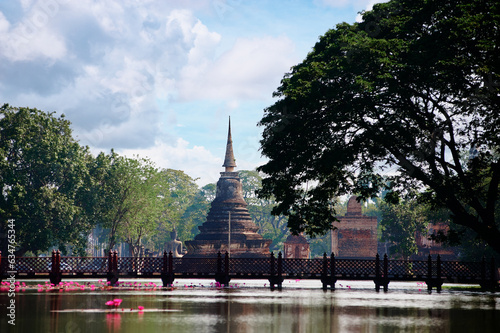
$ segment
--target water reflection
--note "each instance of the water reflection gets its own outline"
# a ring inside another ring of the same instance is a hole
[[[456,332],[500,332],[500,293],[480,293],[444,291],[440,294],[434,293],[430,295],[410,286],[406,289],[393,289],[386,293],[376,293],[371,286],[364,288],[357,288],[323,292],[318,289],[292,288],[272,292],[267,289],[254,287],[234,289],[192,288],[181,288],[171,291],[139,291],[49,292],[45,293],[25,292],[16,296],[16,328],[7,327],[5,312],[8,299],[6,294],[0,294],[0,332],[171,332]],[[123,298],[121,308],[116,311],[107,310],[104,302],[114,298]],[[144,306],[144,312],[136,310],[139,305]]]
[[[50,304],[50,324],[51,332],[56,332],[58,331],[59,323],[59,316],[60,304],[62,297],[59,293],[56,294],[47,296],[48,299]],[[37,298],[43,298],[42,294],[37,296],[40,296]]]
[[[106,313],[106,322],[108,330],[108,332],[119,332],[121,328],[121,314],[119,313]]]

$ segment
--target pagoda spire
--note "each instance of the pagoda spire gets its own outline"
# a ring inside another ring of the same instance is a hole
[[[226,252],[235,258],[269,258],[270,252],[269,247],[272,241],[264,238],[258,233],[259,227],[253,222],[243,195],[243,188],[238,172],[234,172],[236,165],[233,152],[230,121],[229,119],[228,139],[224,163],[225,172],[220,172],[220,177],[216,186],[216,195],[212,202],[204,223],[197,228],[201,231],[193,239],[185,242],[188,253],[182,258],[215,258],[220,252]]]
[[[233,150],[232,144],[231,129],[230,116],[229,119],[229,123],[228,136],[226,150],[224,164],[221,166],[225,167],[225,172],[233,172],[233,171],[236,166]]]

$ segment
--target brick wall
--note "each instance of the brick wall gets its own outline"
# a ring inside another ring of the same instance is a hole
[[[363,215],[361,204],[356,201],[356,197],[352,196],[349,200],[346,215],[343,217],[339,217],[340,222],[334,224],[337,230],[332,231],[332,251],[337,257],[346,258],[373,258],[376,256],[378,243],[377,238],[377,218]]]

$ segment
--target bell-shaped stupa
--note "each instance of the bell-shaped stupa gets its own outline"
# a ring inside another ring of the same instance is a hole
[[[231,126],[229,122],[228,138],[224,163],[225,171],[221,172],[221,176],[217,184],[216,197],[213,201],[205,222],[199,227],[200,233],[191,241],[186,241],[185,245],[188,251],[184,258],[205,257],[215,257],[219,251],[223,254],[227,252],[232,257],[238,258],[249,257],[268,257],[270,253],[269,248],[271,241],[266,239],[256,232],[258,228],[253,222],[248,211],[243,195],[242,186],[238,172],[233,172],[236,165],[233,151],[231,133]]]

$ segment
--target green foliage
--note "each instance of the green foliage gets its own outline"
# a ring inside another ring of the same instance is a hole
[[[212,195],[210,194],[212,189],[211,187],[216,184],[208,184],[198,191],[185,211],[183,215],[183,220],[186,225],[185,230],[186,230],[184,238],[181,240],[189,240],[194,238],[199,232],[198,227],[202,225],[206,220],[207,215],[210,208],[210,204],[213,199],[211,199]],[[212,193],[214,193],[213,197],[215,197],[215,186]]]
[[[363,22],[351,24],[342,23],[322,36],[306,59],[285,76],[275,94],[278,100],[266,110],[260,124],[263,128],[262,153],[270,160],[258,170],[266,174],[260,195],[265,198],[275,197],[277,203],[272,212],[288,216],[288,225],[294,234],[304,231],[310,235],[323,234],[331,228],[336,216],[332,203],[334,197],[358,193],[365,198],[373,197],[386,188],[393,203],[408,190],[418,189],[425,192],[425,199],[434,209],[447,208],[452,214],[453,222],[472,230],[495,250],[500,253],[499,218],[495,208],[498,204],[500,176],[499,145],[500,73],[499,50],[500,30],[491,28],[500,24],[500,4],[494,1],[470,0],[395,0],[375,6],[372,11],[363,13]],[[474,149],[478,152],[470,155],[471,160],[462,157]],[[391,174],[389,187],[383,177],[387,173]]]
[[[259,228],[258,233],[262,235],[265,239],[271,239],[272,241],[270,247],[271,251],[275,251],[283,249],[283,244],[289,234],[287,226],[287,218],[282,215],[274,215],[270,213],[275,205],[273,198],[260,198],[255,194],[262,188],[262,177],[256,169],[252,171],[242,170],[239,173],[242,184],[243,196],[248,205],[247,207],[253,221]]]
[[[62,116],[58,118],[52,113],[46,113],[37,109],[12,107],[6,104],[0,108],[0,187],[3,191],[0,200],[0,251],[7,253],[7,227],[7,220],[14,219],[17,247],[17,254],[22,255],[28,251],[35,253],[48,250],[52,245],[72,245],[76,251],[81,253],[85,248],[87,235],[93,225],[93,221],[86,215],[81,202],[89,179],[88,165],[92,158],[87,149],[80,146],[72,137],[69,121]]]
[[[109,154],[101,153],[95,158],[72,138],[70,124],[63,116],[56,118],[53,113],[45,113],[36,109],[16,108],[4,105],[0,110],[0,185],[2,192],[0,199],[0,251],[7,253],[7,233],[9,220],[14,219],[18,254],[45,252],[51,247],[56,246],[67,253],[67,247],[84,256],[91,229],[98,225],[102,231],[99,238],[107,237],[107,248],[114,248],[118,242],[125,242],[129,245],[132,255],[136,255],[142,245],[157,249],[163,249],[165,242],[170,240],[170,231],[176,231],[181,240],[192,239],[205,219],[211,201],[215,195],[215,185],[208,185],[199,190],[193,179],[180,170],[158,170],[150,160],[138,157],[132,158],[121,156],[112,150]]]
[[[165,169],[160,172],[161,184],[161,190],[160,195],[162,198],[161,215],[159,217],[157,227],[158,231],[153,239],[151,240],[155,248],[164,248],[164,243],[170,240],[170,232],[175,231],[179,239],[183,241],[192,239],[195,227],[199,225],[199,221],[204,213],[204,207],[200,202],[200,198],[198,195],[199,190],[194,180],[182,171],[170,169]]]
[[[382,201],[379,207],[381,214],[381,218],[380,223],[382,231],[381,240],[390,243],[390,253],[401,257],[406,260],[413,254],[418,253],[416,239],[417,233],[425,235],[427,234],[426,228],[428,223],[423,213],[424,207],[416,202],[416,200],[407,200],[397,204],[393,204]]]
[[[156,223],[160,214],[160,206],[161,200],[158,196],[158,185],[160,178],[157,171],[152,162],[147,159],[121,157],[112,150],[110,154],[99,153],[91,170],[94,182],[89,191],[89,196],[92,200],[93,215],[101,225],[109,230],[109,237],[108,248],[113,249],[118,240],[123,240],[129,244],[132,254],[137,254],[138,249],[141,245],[142,239],[156,231]]]

